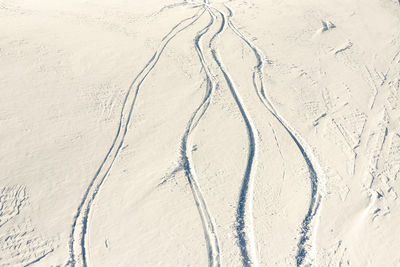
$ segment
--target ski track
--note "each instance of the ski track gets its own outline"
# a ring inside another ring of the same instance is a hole
[[[124,142],[125,137],[127,133],[133,110],[139,91],[140,87],[148,75],[158,62],[161,55],[168,44],[177,34],[194,24],[205,11],[203,10],[200,14],[200,10],[194,15],[181,21],[171,29],[171,31],[164,36],[159,47],[152,57],[145,66],[134,79],[127,92],[122,106],[119,123],[116,135],[113,142],[102,163],[96,172],[84,194],[74,219],[70,235],[69,248],[70,258],[66,265],[74,266],[77,264],[87,267],[87,260],[85,243],[87,243],[86,238],[89,216],[93,202],[110,171],[117,156]],[[134,94],[131,93],[134,88]]]
[[[264,58],[263,53],[247,38],[239,31],[232,21],[233,13],[232,9],[225,5],[229,13],[228,18],[228,25],[236,35],[246,43],[253,52],[257,60],[257,64],[254,68],[253,75],[253,84],[258,96],[262,103],[278,121],[284,128],[290,136],[300,151],[307,165],[309,171],[311,186],[311,198],[309,208],[301,226],[301,235],[300,240],[298,243],[298,251],[296,257],[297,266],[316,264],[316,233],[318,226],[321,201],[324,194],[325,180],[325,175],[310,146],[305,141],[277,111],[272,102],[266,94],[264,88],[263,80]],[[259,83],[260,86],[257,86],[257,78]]]
[[[254,232],[253,209],[254,176],[257,163],[258,141],[257,131],[238,91],[230,75],[227,71],[221,59],[215,44],[216,39],[226,30],[227,26],[253,51],[257,61],[252,77],[255,90],[260,101],[285,129],[300,151],[308,167],[311,184],[311,198],[309,208],[301,226],[301,232],[296,259],[297,266],[316,264],[315,259],[316,246],[315,241],[319,218],[320,207],[323,196],[325,176],[311,148],[304,140],[277,111],[265,91],[263,81],[264,57],[262,52],[247,38],[240,32],[232,21],[233,13],[232,9],[224,4],[228,11],[228,15],[211,5],[208,0],[204,0],[200,6],[204,7],[202,12],[198,11],[194,16],[184,19],[174,26],[162,39],[158,49],[132,82],[123,101],[117,133],[109,150],[86,190],[75,215],[70,236],[69,249],[70,258],[66,265],[75,266],[77,263],[87,267],[86,242],[89,217],[92,205],[102,185],[106,179],[123,144],[129,125],[140,87],[148,75],[156,65],[169,42],[178,34],[194,24],[207,10],[210,16],[210,23],[195,36],[195,48],[206,77],[206,91],[203,100],[193,113],[188,123],[181,142],[181,161],[197,207],[202,223],[208,251],[209,266],[221,266],[219,242],[213,218],[204,199],[195,170],[193,166],[191,151],[192,144],[191,135],[208,109],[212,96],[218,85],[205,59],[200,42],[203,36],[207,33],[218,17],[212,10],[216,11],[221,19],[220,27],[210,40],[208,45],[213,59],[221,72],[237,105],[246,126],[249,144],[248,159],[240,191],[238,205],[236,212],[236,229],[242,260],[243,266],[258,266]]]
[[[258,140],[257,131],[253,124],[246,108],[228,72],[227,72],[215,46],[215,41],[218,35],[224,32],[226,28],[226,18],[225,14],[207,3],[206,4],[211,15],[216,15],[210,10],[214,9],[221,16],[221,25],[219,30],[215,36],[210,40],[209,45],[213,59],[222,73],[233,97],[238,107],[246,126],[249,144],[249,148],[247,164],[243,178],[242,184],[240,190],[238,205],[236,212],[236,231],[238,236],[238,240],[242,258],[242,264],[245,266],[258,266],[255,243],[253,221],[253,199],[254,173],[253,169],[257,163],[257,142]]]
[[[204,56],[200,42],[201,38],[207,33],[214,22],[214,17],[211,16],[208,25],[197,34],[195,38],[195,48],[199,58],[202,68],[205,72],[206,76],[206,85],[207,87],[205,95],[201,103],[192,115],[187,125],[181,144],[181,150],[182,164],[196,204],[202,223],[208,251],[209,267],[218,267],[221,265],[220,258],[220,253],[218,237],[216,233],[216,228],[214,224],[214,221],[210,213],[200,188],[198,179],[194,167],[191,155],[192,142],[191,141],[191,134],[194,130],[206,112],[209,106],[211,100],[212,94],[216,87],[214,80]]]
[[[24,267],[26,267],[34,265],[39,262],[48,255],[53,252],[54,252],[54,249],[51,249],[51,250],[45,253],[36,259],[32,261],[31,262],[24,265]]]

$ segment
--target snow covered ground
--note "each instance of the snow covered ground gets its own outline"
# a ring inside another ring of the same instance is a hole
[[[274,1],[270,0],[192,1],[157,0],[139,1],[117,0],[0,0],[0,266],[400,266],[400,66],[400,2],[393,0]]]

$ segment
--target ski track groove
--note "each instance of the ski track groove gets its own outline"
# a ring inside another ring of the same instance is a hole
[[[39,262],[43,259],[48,255],[53,252],[54,252],[54,249],[51,249],[51,250],[38,257],[38,258],[22,266],[26,267],[31,266]]]
[[[284,128],[290,136],[300,151],[307,165],[309,171],[311,186],[311,198],[309,207],[306,215],[301,225],[301,236],[297,246],[298,246],[298,251],[296,257],[296,262],[297,266],[308,265],[315,263],[316,245],[316,232],[319,222],[319,215],[321,202],[324,194],[325,180],[325,175],[310,146],[305,141],[278,112],[265,92],[263,80],[264,58],[263,53],[247,38],[238,30],[231,20],[233,16],[233,11],[226,4],[225,6],[229,12],[228,19],[228,25],[238,37],[242,39],[249,47],[253,52],[257,60],[257,64],[254,68],[253,75],[253,85],[261,102],[278,121]],[[257,86],[257,79],[258,77],[260,87]],[[310,233],[312,227],[314,227],[314,232]],[[314,217],[315,218],[314,225],[312,225]],[[311,243],[309,243],[310,238],[312,238]],[[307,254],[312,254],[311,256]]]
[[[183,168],[192,192],[202,223],[208,251],[209,267],[218,267],[221,265],[220,258],[220,253],[218,237],[216,233],[216,229],[214,222],[200,188],[198,179],[192,162],[191,151],[192,144],[191,141],[191,134],[194,130],[206,112],[209,106],[211,100],[212,94],[216,87],[214,80],[208,65],[205,60],[203,52],[200,43],[201,38],[207,33],[214,22],[214,19],[211,15],[209,24],[199,32],[194,39],[195,43],[195,48],[199,58],[202,68],[205,72],[206,76],[206,85],[207,87],[205,95],[201,103],[193,113],[187,125],[181,144],[181,155]]]
[[[70,258],[66,265],[76,266],[77,262],[86,267],[87,265],[85,241],[87,230],[90,210],[94,200],[109,173],[118,154],[124,142],[125,137],[127,133],[133,110],[139,91],[141,85],[148,75],[158,62],[161,55],[168,44],[175,36],[189,27],[194,24],[205,11],[200,14],[200,11],[194,15],[181,21],[176,25],[162,39],[160,46],[142,70],[137,75],[132,82],[127,92],[122,106],[119,123],[116,135],[112,144],[104,159],[95,174],[85,192],[74,218],[70,235],[69,248]],[[134,95],[131,94],[133,88],[135,88]],[[183,23],[190,21],[186,25]],[[76,243],[78,239],[79,244]],[[115,145],[119,142],[118,146]]]
[[[236,212],[236,229],[242,260],[242,264],[245,266],[258,266],[258,263],[255,244],[253,220],[253,201],[254,173],[253,169],[257,164],[257,145],[258,137],[256,128],[255,128],[241,97],[234,84],[230,75],[226,70],[224,65],[214,44],[217,36],[225,31],[226,27],[226,18],[225,14],[214,7],[206,4],[211,15],[216,15],[210,10],[213,9],[221,16],[221,26],[218,32],[210,41],[209,46],[213,59],[222,73],[227,84],[240,112],[246,126],[249,144],[249,149],[247,163],[240,191],[238,205]]]

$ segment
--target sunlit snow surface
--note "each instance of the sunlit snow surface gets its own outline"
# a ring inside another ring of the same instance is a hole
[[[392,0],[274,1],[162,1],[0,0],[0,266],[400,266],[400,209],[398,199],[400,186],[400,2]]]

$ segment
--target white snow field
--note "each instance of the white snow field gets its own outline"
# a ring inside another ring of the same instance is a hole
[[[400,266],[400,73],[400,1],[394,0],[233,0],[229,1],[175,0],[0,0],[0,266],[211,266],[372,266],[385,267]]]

